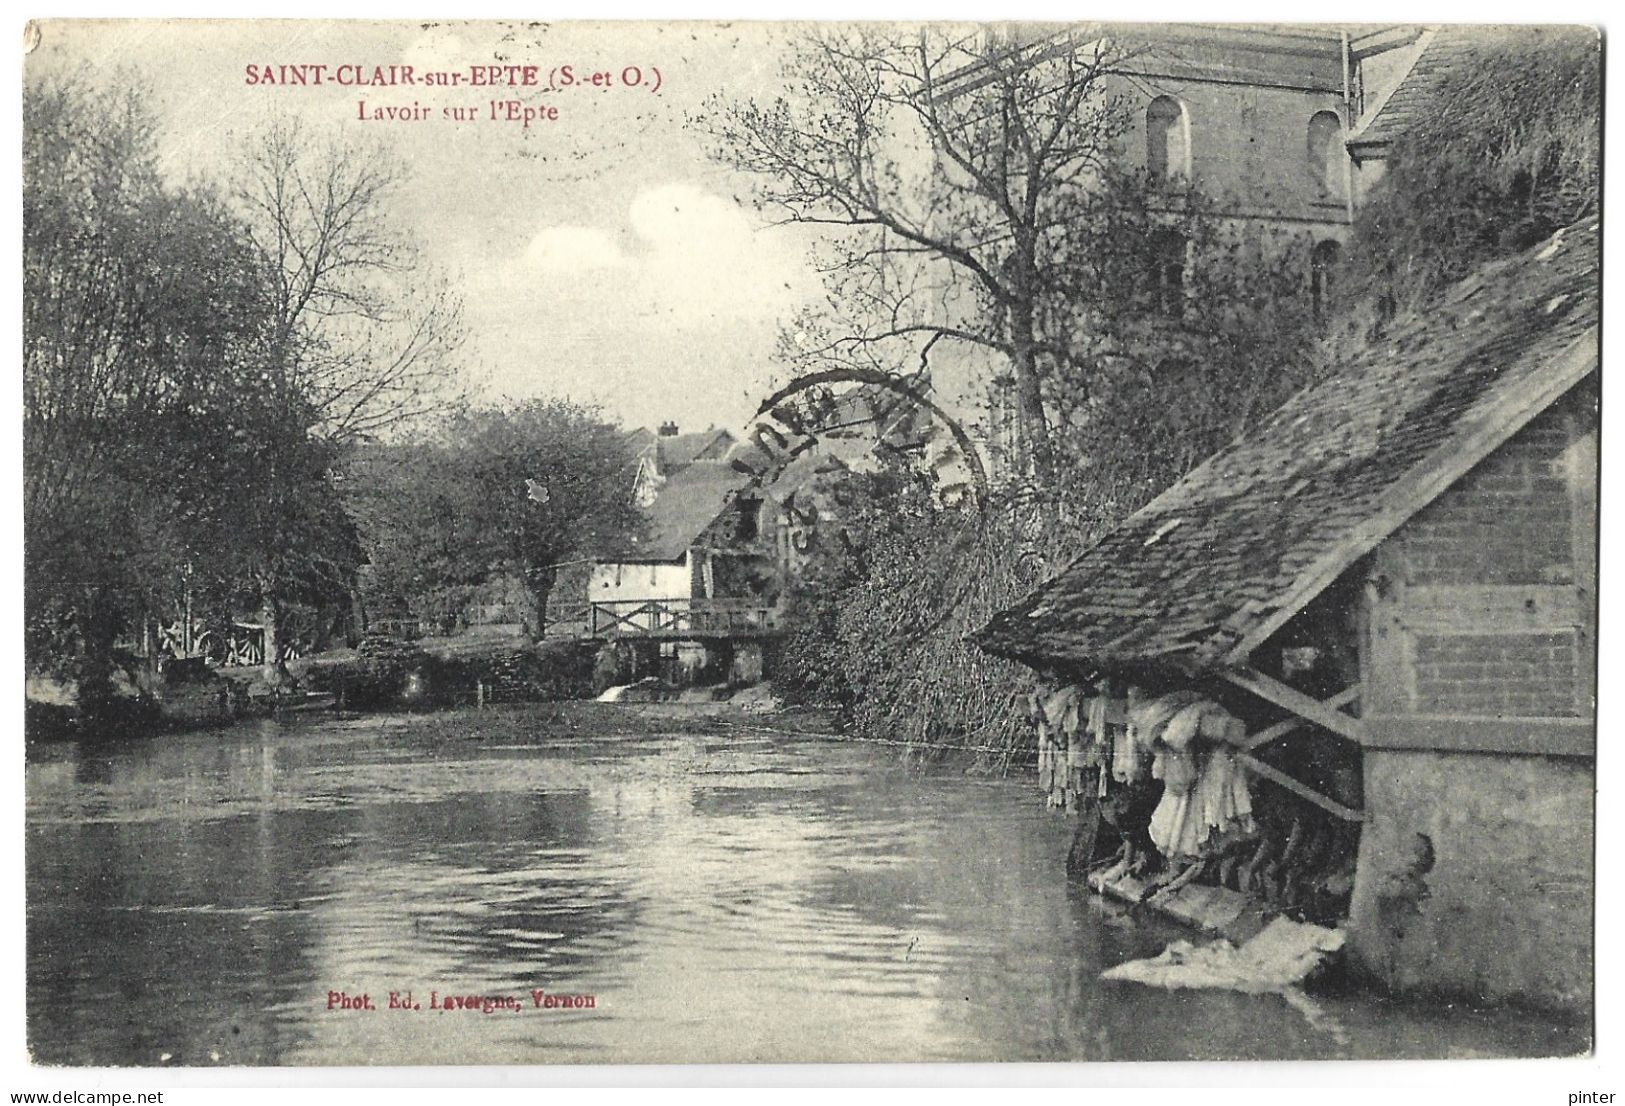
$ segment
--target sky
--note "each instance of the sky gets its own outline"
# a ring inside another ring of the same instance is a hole
[[[46,22],[25,69],[30,79],[85,63],[103,78],[137,81],[149,90],[163,127],[162,164],[178,180],[194,174],[229,185],[235,150],[276,112],[380,143],[408,167],[406,183],[392,199],[393,215],[411,230],[427,265],[444,273],[462,296],[470,337],[462,369],[486,399],[561,396],[597,403],[627,426],[676,421],[683,429],[744,424],[781,370],[771,363],[779,326],[819,289],[806,257],[807,229],[766,226],[745,200],[744,182],[709,159],[686,120],[714,93],[732,98],[773,96],[786,28],[767,24],[608,24],[148,21]],[[555,67],[569,66],[579,83],[549,95],[543,88],[339,85],[340,67],[413,66],[416,75],[496,65],[536,65],[542,87]],[[327,65],[321,86],[248,81],[248,68]],[[557,108],[554,121],[491,119],[490,101]],[[395,121],[361,116],[418,105],[428,118]],[[447,108],[472,108],[470,122],[443,118]],[[610,74],[607,89],[586,84],[595,71]]]

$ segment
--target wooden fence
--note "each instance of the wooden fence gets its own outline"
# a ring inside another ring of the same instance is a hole
[[[548,603],[544,633],[550,637],[729,638],[768,637],[778,632],[777,608],[757,600],[696,598],[560,602]]]

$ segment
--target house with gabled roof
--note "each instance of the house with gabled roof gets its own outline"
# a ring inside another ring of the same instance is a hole
[[[1358,828],[1358,861],[1345,925],[1350,955],[1363,970],[1396,990],[1470,994],[1587,1011],[1592,990],[1600,225],[1592,218],[1519,255],[1487,266],[1419,314],[1391,321],[1385,334],[1174,485],[978,633],[981,647],[1089,689],[1116,678],[1155,688],[1190,687],[1221,700],[1247,724],[1235,750],[1257,786],[1281,786]],[[1357,786],[1331,796],[1292,753],[1307,738],[1334,743],[1358,766]]]
[[[683,600],[715,596],[714,546],[700,540],[734,504],[735,497],[749,485],[751,479],[723,461],[694,461],[662,479],[643,505],[648,524],[644,533],[615,548],[599,550],[588,584],[588,600],[595,602],[617,602],[629,600]]]
[[[818,429],[817,446],[776,464],[757,439],[739,439],[723,428],[681,435],[669,422],[656,432],[641,429],[629,432],[626,439],[635,460],[630,493],[646,514],[645,532],[617,547],[597,550],[587,584],[588,602],[635,607],[652,601],[671,611],[695,600],[757,600],[772,606],[810,547],[827,476],[872,464],[883,451],[924,455],[931,433],[921,429],[920,413],[882,390],[855,388],[835,396]]]
[[[652,502],[659,488],[667,478],[697,462],[713,462],[723,459],[736,442],[735,436],[725,428],[709,428],[704,431],[682,433],[674,422],[666,422],[656,432],[643,427],[626,432],[629,453],[634,457],[633,482],[633,496],[640,505],[647,506]]]
[[[723,427],[682,434],[674,423],[667,422],[654,431],[642,427],[626,432],[627,449],[633,458],[629,493],[644,512],[648,523],[642,533],[615,547],[596,550],[587,585],[587,599],[592,602],[665,601],[712,597],[715,587],[710,550],[699,544],[703,533],[734,507],[734,498],[750,481],[723,460],[738,439]]]

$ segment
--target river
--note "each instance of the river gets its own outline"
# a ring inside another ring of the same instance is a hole
[[[1030,781],[904,768],[892,748],[757,730],[702,734],[627,711],[624,725],[581,725],[577,714],[540,705],[487,711],[270,722],[93,748],[50,746],[32,750],[27,768],[28,1029],[34,1059],[45,1064],[192,1065],[1392,1058],[1573,1055],[1588,1047],[1585,1028],[1547,1025],[1508,1012],[1390,1003],[1364,995],[1315,997],[1159,990],[1099,980],[1101,970],[1190,934],[1070,888],[1062,874],[1069,824],[1042,806]],[[515,1008],[440,1009],[447,995],[512,999]],[[342,1008],[364,993],[376,1010]]]

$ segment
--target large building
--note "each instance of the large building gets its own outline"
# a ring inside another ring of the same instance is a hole
[[[1091,51],[1096,41],[1109,40],[1127,59],[1110,79],[1109,95],[1122,97],[1127,127],[1113,145],[1121,167],[1144,170],[1153,181],[1167,182],[1162,206],[1173,224],[1189,191],[1204,196],[1212,221],[1302,271],[1303,295],[1317,312],[1330,307],[1343,248],[1361,191],[1377,173],[1370,167],[1382,152],[1368,147],[1357,164],[1347,144],[1353,129],[1386,110],[1388,130],[1402,127],[1398,109],[1413,98],[1408,92],[1393,99],[1392,88],[1433,65],[1416,61],[1435,36],[1421,27],[1182,25],[1119,25],[1004,29],[988,52],[1001,60],[968,66],[950,77],[945,95],[970,94],[989,80],[984,70],[1012,55],[1030,59],[1035,69],[1065,51]],[[975,429],[990,469],[999,470],[1017,450],[1008,368],[997,355],[945,346],[933,356],[933,385],[943,404]],[[1169,232],[1145,257],[1145,267],[1173,301],[1189,293],[1192,267],[1203,263],[1184,238]]]

